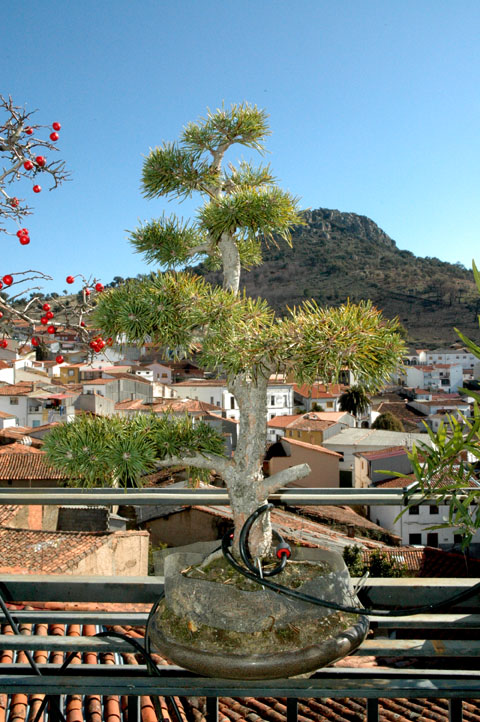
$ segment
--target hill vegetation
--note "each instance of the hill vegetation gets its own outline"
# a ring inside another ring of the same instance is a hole
[[[460,325],[467,336],[478,339],[478,318],[480,303],[472,272],[459,264],[450,264],[431,257],[421,258],[408,251],[398,249],[395,242],[367,217],[328,209],[304,211],[305,226],[298,226],[292,231],[292,248],[282,241],[265,249],[263,266],[242,272],[242,284],[249,295],[265,297],[279,314],[288,306],[292,307],[309,298],[315,299],[319,305],[338,305],[349,299],[353,302],[369,298],[389,318],[398,317],[408,333],[408,343],[432,348],[441,345],[450,345],[458,340],[453,327]],[[206,270],[200,266],[194,269],[213,282],[220,282],[220,275]]]

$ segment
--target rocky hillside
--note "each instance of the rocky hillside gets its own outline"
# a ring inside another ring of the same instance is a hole
[[[313,298],[321,305],[337,305],[347,300],[371,299],[389,318],[398,317],[408,332],[408,343],[430,347],[454,343],[457,339],[453,327],[457,327],[478,341],[480,336],[477,317],[480,310],[480,298],[475,285],[472,272],[459,264],[450,264],[434,258],[418,258],[411,252],[398,249],[394,241],[367,217],[325,209],[304,212],[306,226],[297,226],[293,233],[291,249],[282,241],[265,249],[263,265],[243,274],[242,279],[248,294],[265,297],[280,314],[288,306],[299,305],[304,299]],[[205,276],[213,282],[221,282],[219,273],[209,273]]]

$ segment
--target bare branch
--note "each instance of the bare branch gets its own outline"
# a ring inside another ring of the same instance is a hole
[[[260,487],[262,494],[266,497],[281,488],[290,483],[305,477],[312,471],[308,464],[305,463],[293,466],[278,472],[268,478],[264,479]]]
[[[168,457],[165,459],[156,461],[157,469],[180,465],[187,466],[191,466],[214,471],[222,477],[229,471],[232,465],[229,460],[220,456],[208,454],[193,454],[195,455],[176,456]]]

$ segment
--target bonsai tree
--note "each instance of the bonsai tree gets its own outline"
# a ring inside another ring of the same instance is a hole
[[[279,318],[264,300],[250,298],[240,291],[240,271],[261,264],[263,243],[290,242],[291,226],[302,222],[296,199],[277,185],[268,166],[243,161],[236,166],[224,160],[234,143],[263,153],[263,141],[269,133],[266,112],[245,103],[222,108],[185,127],[177,143],[164,143],[150,152],[144,163],[142,183],[147,198],[167,197],[180,200],[198,192],[203,199],[194,222],[186,223],[174,216],[164,216],[143,224],[130,234],[134,249],[164,269],[143,280],[132,280],[102,293],[94,316],[97,325],[107,336],[141,344],[148,340],[173,350],[177,355],[188,353],[200,342],[202,367],[225,377],[229,391],[234,395],[240,410],[238,442],[233,459],[207,450],[192,438],[190,445],[176,446],[168,429],[156,436],[157,467],[185,464],[218,473],[228,489],[235,527],[235,546],[242,526],[247,517],[268,499],[269,494],[309,473],[308,464],[297,465],[265,479],[262,468],[266,444],[267,386],[273,374],[287,374],[301,383],[332,382],[347,365],[365,387],[372,388],[384,383],[395,369],[403,349],[396,322],[386,320],[368,301],[355,305],[347,303],[337,308],[323,309],[310,300]],[[270,516],[263,514],[251,531],[250,545],[253,556],[262,558],[271,544]],[[223,287],[214,287],[191,271],[177,269],[199,260],[223,271]],[[51,460],[75,477],[78,459],[55,453],[50,445]],[[95,440],[86,444],[85,454],[95,454]],[[55,442],[60,444],[61,428]]]
[[[70,178],[63,160],[54,157],[58,150],[57,143],[60,137],[61,124],[55,121],[49,126],[39,124],[34,117],[37,111],[29,111],[13,102],[12,98],[0,96],[0,156],[2,163],[2,170],[0,174],[0,231],[8,239],[26,247],[31,241],[29,230],[25,225],[33,210],[28,200],[21,195],[25,192],[38,198],[46,189],[53,190]],[[5,349],[8,345],[8,338],[13,332],[12,320],[21,319],[27,323],[32,334],[31,343],[33,348],[41,348],[43,339],[53,337],[59,325],[73,329],[85,343],[92,340],[83,320],[93,308],[95,296],[104,288],[95,279],[91,280],[92,292],[88,287],[87,279],[83,279],[81,296],[76,303],[68,305],[58,300],[54,303],[47,303],[40,293],[41,286],[28,284],[52,280],[50,276],[38,270],[9,270],[0,280],[0,311],[1,315],[0,344]],[[73,283],[75,278],[68,275],[66,283]]]

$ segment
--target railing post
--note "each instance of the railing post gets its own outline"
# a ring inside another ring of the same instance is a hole
[[[206,718],[207,722],[218,722],[218,697],[206,697]]]
[[[450,698],[449,701],[449,722],[463,722],[463,708],[462,699],[458,698]]]
[[[139,722],[140,718],[140,696],[135,696],[129,695],[127,701],[127,708],[128,722]]]
[[[295,698],[287,698],[287,722],[298,722],[298,700]]]
[[[371,699],[367,699],[367,722],[379,722],[379,707],[378,698]]]

